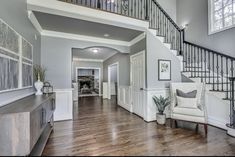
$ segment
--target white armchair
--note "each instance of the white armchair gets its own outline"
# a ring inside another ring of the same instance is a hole
[[[199,124],[204,124],[205,132],[207,135],[207,114],[205,104],[205,95],[204,84],[200,83],[172,83],[171,86],[171,118],[176,124],[177,127],[177,120],[179,120],[191,122]],[[189,103],[187,107],[182,107],[177,104],[179,100],[179,98],[177,102],[177,96],[176,91],[177,89],[182,91],[185,93],[192,92],[190,91],[197,90],[196,100],[197,106],[196,108],[192,106],[191,108],[190,106],[191,104],[194,105],[192,104],[194,103]],[[198,124],[197,127],[198,129]]]

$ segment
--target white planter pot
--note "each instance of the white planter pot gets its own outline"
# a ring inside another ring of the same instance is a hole
[[[162,115],[157,113],[156,115],[157,123],[161,125],[165,125],[166,123],[166,115],[164,114]]]
[[[37,91],[35,94],[36,95],[42,95],[43,94],[42,91],[43,85],[43,81],[42,83],[39,79],[36,83],[35,81],[35,84],[34,84]]]

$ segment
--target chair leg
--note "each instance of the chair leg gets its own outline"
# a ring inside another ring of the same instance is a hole
[[[177,121],[176,119],[175,122],[175,128],[178,128]]]
[[[208,125],[206,124],[204,124],[204,128],[206,136],[208,133]]]
[[[199,128],[199,124],[196,124],[196,132],[198,132]]]

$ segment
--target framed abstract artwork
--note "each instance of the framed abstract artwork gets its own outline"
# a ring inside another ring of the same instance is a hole
[[[158,80],[161,81],[171,81],[171,61],[169,60],[165,60],[159,59],[158,62]]]
[[[33,46],[10,26],[5,22],[1,19],[0,20],[0,93],[2,92],[6,92],[24,88],[28,88],[33,86]]]

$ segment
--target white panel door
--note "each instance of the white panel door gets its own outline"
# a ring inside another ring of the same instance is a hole
[[[131,57],[131,77],[132,95],[132,104],[133,112],[141,117],[145,116],[144,115],[143,105],[144,101],[144,95],[143,90],[145,86],[145,61],[144,52],[140,52],[142,53],[138,53],[138,54]]]

